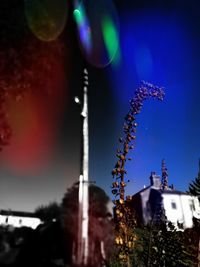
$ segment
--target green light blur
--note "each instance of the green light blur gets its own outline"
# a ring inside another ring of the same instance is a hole
[[[83,21],[83,16],[79,9],[75,9],[73,13],[75,20],[79,26]]]
[[[108,53],[110,61],[111,62],[115,65],[115,66],[119,64],[120,59],[119,42],[118,35],[114,25],[113,24],[112,19],[111,21],[109,17],[104,17],[102,24],[103,34],[104,40]]]

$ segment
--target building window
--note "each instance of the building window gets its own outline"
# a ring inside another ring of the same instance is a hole
[[[171,205],[172,209],[177,209],[176,203],[173,201],[172,200]]]
[[[189,202],[190,210],[193,211],[195,210],[194,200],[193,199],[189,199]]]

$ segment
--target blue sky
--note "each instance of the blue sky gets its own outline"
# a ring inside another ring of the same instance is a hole
[[[198,159],[200,156],[200,127],[199,123],[200,119],[199,102],[200,93],[199,88],[200,81],[199,74],[200,68],[199,64],[200,60],[199,53],[199,34],[194,32],[195,25],[181,12],[175,12],[158,9],[144,9],[139,11],[134,11],[125,12],[121,20],[121,39],[120,48],[121,60],[119,65],[111,67],[108,72],[110,81],[112,85],[112,94],[114,95],[116,108],[115,112],[118,118],[115,122],[115,134],[116,149],[118,145],[117,138],[122,134],[123,117],[128,111],[129,100],[131,99],[134,93],[134,89],[139,85],[140,80],[145,80],[165,88],[166,97],[162,103],[155,100],[145,101],[142,112],[138,116],[138,126],[136,144],[136,148],[131,154],[133,161],[127,163],[128,177],[132,181],[127,188],[127,193],[132,194],[138,191],[145,185],[149,185],[149,176],[151,171],[155,171],[161,175],[161,160],[165,158],[169,174],[169,185],[173,183],[176,188],[183,191],[187,190],[189,182],[197,176],[198,168]],[[113,163],[115,163],[115,149],[113,152]],[[110,149],[110,154],[114,145]]]

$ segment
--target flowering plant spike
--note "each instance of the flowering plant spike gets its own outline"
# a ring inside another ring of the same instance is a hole
[[[127,159],[127,155],[130,150],[134,149],[134,144],[136,137],[136,127],[137,129],[136,115],[140,113],[143,105],[143,101],[147,99],[152,98],[162,101],[165,95],[163,88],[144,81],[142,81],[139,87],[135,90],[134,97],[130,101],[130,108],[128,113],[125,117],[125,120],[123,128],[123,136],[118,139],[121,145],[121,149],[117,149],[116,157],[117,155],[117,163],[112,171],[112,175],[115,180],[112,184],[112,194],[114,195],[115,213],[116,244],[120,247],[119,257],[122,261],[127,262],[127,266],[131,266],[128,264],[129,254],[129,249],[131,248],[131,244],[133,244],[134,237],[133,230],[135,223],[134,217],[127,204],[131,200],[131,196],[126,196],[125,200],[125,188],[129,180],[125,180],[126,173],[125,165],[126,161],[131,159],[129,156]]]

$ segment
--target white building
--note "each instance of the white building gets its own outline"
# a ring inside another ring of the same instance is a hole
[[[39,218],[35,217],[33,213],[27,212],[11,211],[1,210],[0,213],[0,225],[7,226],[9,225],[15,227],[20,227],[25,226],[34,229],[40,224],[41,224],[41,220]]]
[[[167,186],[168,187],[163,190],[160,178],[161,177],[152,172],[150,178],[150,185],[137,193],[132,197],[132,204],[136,213],[139,222],[146,224],[151,221],[156,220],[156,218],[161,212],[163,210],[167,220],[172,222],[179,230],[193,227],[193,217],[200,219],[200,205],[197,197],[192,196],[184,192],[179,191],[171,188]]]

